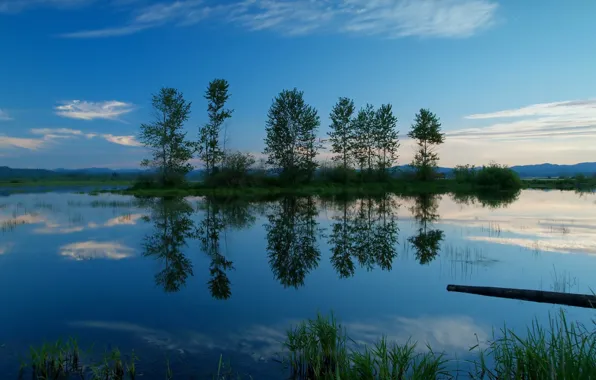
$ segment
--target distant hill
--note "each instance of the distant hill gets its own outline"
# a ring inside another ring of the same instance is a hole
[[[578,174],[591,175],[596,173],[596,162],[586,162],[570,165],[560,165],[547,163],[534,165],[513,166],[511,169],[517,172],[522,177],[546,177],[573,176]]]
[[[111,176],[115,174],[126,177],[133,176],[147,172],[147,170],[137,169],[120,169],[98,168],[65,169],[61,168],[52,170],[42,169],[25,169],[11,168],[4,166],[0,168],[0,180],[33,178],[42,179],[55,177],[104,176]],[[586,162],[570,165],[560,165],[547,163],[532,165],[524,165],[512,166],[511,169],[517,172],[522,178],[535,177],[548,177],[573,176],[578,174],[591,175],[596,174],[596,162]],[[193,180],[200,179],[204,174],[204,169],[195,169],[189,173],[188,177]],[[397,166],[391,169],[404,172],[414,171],[410,165]],[[443,173],[448,176],[453,172],[451,168],[443,167],[439,167],[438,172]],[[270,170],[271,174],[276,170]]]

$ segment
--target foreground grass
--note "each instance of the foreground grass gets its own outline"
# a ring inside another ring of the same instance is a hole
[[[430,346],[422,351],[416,350],[416,343],[408,342],[403,345],[388,342],[383,336],[372,346],[357,346],[348,336],[346,332],[332,317],[321,316],[298,325],[289,331],[284,345],[287,351],[282,361],[291,371],[294,379],[417,379],[446,379],[465,378],[494,380],[501,379],[556,379],[583,380],[596,379],[596,334],[578,323],[568,323],[563,312],[559,316],[551,319],[548,328],[541,327],[536,321],[523,336],[505,327],[499,336],[488,343],[488,348],[472,347],[470,351],[476,358],[463,364],[447,358],[446,354],[434,352]],[[466,370],[448,370],[448,368],[466,368]]]
[[[358,344],[348,336],[347,332],[332,316],[319,315],[315,318],[298,324],[287,331],[280,362],[285,366],[279,374],[280,379],[288,378],[304,380],[406,380],[429,380],[466,378],[482,380],[539,380],[543,379],[570,380],[596,380],[596,331],[577,323],[568,323],[562,310],[559,315],[551,318],[548,326],[544,327],[534,322],[522,336],[504,327],[497,336],[488,342],[481,342],[470,350],[471,360],[450,359],[445,353],[433,351],[429,346],[419,349],[416,342],[409,341],[401,345],[388,341],[384,336],[372,345]],[[123,355],[116,349],[105,353],[99,362],[90,364],[74,339],[64,343],[46,344],[39,348],[31,348],[30,361],[22,363],[21,376],[31,375],[32,379],[65,379],[116,380],[146,378],[151,375],[139,373],[136,363],[140,361],[136,354]],[[240,376],[226,367],[221,356],[210,379],[251,379],[251,376]],[[167,380],[176,378],[167,359],[164,365]]]

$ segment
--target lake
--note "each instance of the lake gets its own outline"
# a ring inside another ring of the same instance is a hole
[[[164,378],[166,357],[179,378],[209,376],[216,371],[221,354],[238,373],[249,373],[255,378],[283,378],[279,363],[275,362],[287,329],[299,321],[332,311],[356,342],[373,342],[383,335],[402,343],[410,339],[464,359],[470,347],[491,337],[493,330],[505,325],[521,332],[536,318],[544,323],[560,310],[559,306],[446,292],[447,284],[511,287],[589,294],[596,286],[596,195],[553,191],[523,191],[514,199],[499,201],[466,197],[439,196],[352,198],[280,198],[258,203],[226,202],[197,197],[182,199],[145,199],[107,194],[95,196],[63,192],[16,194],[0,197],[0,324],[0,372],[15,377],[22,357],[27,358],[29,346],[76,336],[80,345],[99,353],[118,346],[124,353],[136,350],[143,379]],[[590,324],[594,313],[586,309],[566,308],[568,319]]]

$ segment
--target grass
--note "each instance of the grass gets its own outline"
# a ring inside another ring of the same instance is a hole
[[[303,322],[287,332],[287,338],[284,344],[286,350],[282,361],[291,371],[294,379],[347,379],[386,379],[390,380],[413,379],[417,380],[466,378],[488,380],[507,379],[516,380],[567,379],[571,380],[596,379],[596,334],[579,323],[568,323],[562,310],[558,317],[551,319],[548,327],[544,328],[535,321],[523,337],[510,329],[503,328],[499,336],[491,340],[485,348],[480,348],[480,344],[471,348],[470,352],[474,359],[465,363],[447,359],[446,354],[434,352],[428,345],[424,351],[416,350],[416,344],[409,341],[402,345],[388,342],[384,336],[378,342],[368,346],[359,346],[349,338],[344,328],[336,322],[333,316],[325,317],[318,315],[316,319]],[[448,364],[468,364],[466,374],[459,370],[448,371]]]
[[[488,342],[480,342],[469,350],[470,358],[465,360],[450,358],[444,352],[436,352],[428,345],[419,349],[416,342],[409,340],[403,344],[392,343],[385,337],[380,337],[377,342],[369,345],[358,343],[349,337],[345,328],[332,315],[326,316],[318,314],[316,318],[301,322],[287,331],[280,360],[293,380],[426,380],[467,378],[478,380],[540,380],[545,379],[568,380],[596,380],[596,330],[590,329],[579,323],[567,321],[565,314],[562,310],[557,316],[549,318],[549,323],[545,328],[535,320],[523,335],[505,327]],[[118,349],[105,352],[99,362],[88,363],[90,355],[81,351],[75,339],[31,348],[29,361],[21,364],[21,379],[28,375],[33,379],[63,379],[118,380],[142,378],[147,375],[139,372],[136,365],[140,360],[133,351],[131,355],[122,355]],[[240,379],[224,362],[221,354],[217,368],[212,378],[217,380]],[[177,379],[175,372],[167,358],[164,366],[166,379]],[[280,373],[280,378],[287,378],[288,374]]]

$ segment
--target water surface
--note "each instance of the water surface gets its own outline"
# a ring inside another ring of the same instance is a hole
[[[535,318],[545,322],[558,306],[446,292],[446,284],[497,286],[588,293],[596,286],[596,228],[596,196],[563,192],[523,191],[517,198],[502,202],[467,197],[435,196],[332,199],[286,197],[266,202],[224,202],[205,198],[143,199],[112,195],[93,196],[70,193],[14,194],[0,198],[0,301],[3,306],[0,316],[0,371],[9,374],[17,373],[20,355],[26,355],[30,345],[75,335],[83,346],[94,344],[97,351],[116,346],[125,352],[135,348],[145,378],[163,378],[166,356],[178,374],[210,375],[216,369],[220,354],[229,359],[234,369],[257,378],[279,378],[281,371],[275,359],[288,328],[298,321],[332,311],[357,342],[372,342],[382,335],[402,343],[409,338],[465,359],[470,347],[491,337],[493,327],[508,326],[522,331]],[[594,313],[586,309],[568,308],[568,318],[589,323]]]

